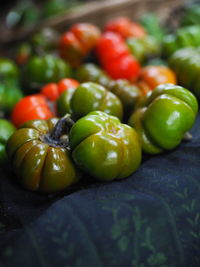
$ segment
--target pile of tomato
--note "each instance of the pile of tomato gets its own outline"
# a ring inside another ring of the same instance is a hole
[[[11,164],[19,182],[27,189],[41,192],[50,193],[63,190],[87,176],[103,181],[126,178],[138,169],[142,161],[142,153],[153,154],[158,154],[177,147],[183,140],[188,138],[188,132],[194,123],[198,112],[198,101],[200,86],[194,85],[194,81],[200,81],[198,76],[200,65],[195,58],[200,57],[200,51],[197,47],[200,43],[200,28],[198,24],[181,27],[173,33],[166,34],[166,29],[162,28],[156,16],[151,14],[146,19],[153,15],[152,25],[143,18],[139,23],[125,17],[119,17],[109,21],[102,30],[96,25],[88,23],[77,23],[73,25],[65,32],[60,34],[51,29],[45,30],[52,36],[48,40],[44,29],[14,50],[14,55],[12,59],[0,57],[0,164]],[[194,54],[194,58],[189,57]]]

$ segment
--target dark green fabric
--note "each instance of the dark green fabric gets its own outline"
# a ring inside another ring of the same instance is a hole
[[[192,131],[194,140],[182,144],[175,150],[161,155],[145,158],[139,170],[130,177],[121,181],[116,181],[109,183],[86,182],[81,184],[62,195],[44,196],[26,191],[22,189],[10,179],[6,179],[11,173],[7,166],[1,170],[0,191],[0,214],[1,218],[0,231],[0,267],[26,266],[30,267],[73,266],[78,267],[123,266],[144,267],[148,266],[169,267],[174,266],[187,267],[200,266],[200,126],[200,115]]]

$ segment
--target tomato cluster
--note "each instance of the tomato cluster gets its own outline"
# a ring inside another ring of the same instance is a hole
[[[62,190],[79,181],[85,173],[99,180],[108,181],[125,178],[138,169],[142,158],[142,152],[150,154],[157,154],[175,148],[185,137],[185,133],[193,126],[198,110],[198,102],[194,95],[187,89],[177,85],[176,71],[180,84],[189,86],[193,83],[193,91],[199,97],[199,80],[198,76],[199,64],[194,58],[190,59],[190,50],[197,60],[200,49],[192,49],[176,52],[169,62],[175,71],[170,68],[165,58],[163,48],[169,51],[178,49],[177,40],[181,40],[184,45],[192,43],[183,41],[191,38],[196,46],[198,38],[193,36],[200,32],[194,26],[168,36],[163,42],[154,31],[155,19],[153,26],[148,23],[147,30],[140,24],[125,17],[119,17],[107,23],[102,31],[95,25],[88,23],[78,23],[73,25],[63,34],[56,35],[51,31],[47,32],[54,35],[48,39],[45,30],[31,38],[31,42],[23,44],[16,56],[18,67],[14,61],[4,58],[0,59],[0,114],[3,118],[0,122],[0,163],[6,162],[8,157],[19,180],[24,187],[31,190],[49,193]],[[194,85],[193,78],[198,83]],[[182,71],[186,74],[183,78]]]

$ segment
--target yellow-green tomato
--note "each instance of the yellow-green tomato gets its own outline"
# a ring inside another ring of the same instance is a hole
[[[86,115],[90,112],[97,110],[102,111],[108,114],[113,115],[119,118],[120,119],[122,119],[123,113],[123,107],[121,102],[119,98],[115,95],[107,90],[102,86],[96,83],[90,82],[85,82],[87,83],[82,83],[75,91],[71,99],[70,104],[71,109],[72,113],[72,117],[76,119],[80,118]]]
[[[26,189],[48,193],[56,192],[65,189],[79,180],[79,173],[71,159],[71,158],[68,146],[68,136],[63,131],[61,125],[58,124],[58,119],[56,118],[46,120],[33,120],[26,123],[10,137],[7,143],[7,152],[8,156],[11,161],[14,171],[17,175],[19,181]]]
[[[139,134],[142,142],[142,147],[144,152],[151,154],[155,154],[163,152],[165,150],[169,150],[174,148],[179,145],[185,134],[192,126],[194,124],[198,109],[198,103],[195,97],[191,92],[184,88],[180,86],[169,84],[162,84],[157,87],[148,98],[145,103],[143,107],[138,108],[131,116],[129,120],[128,124],[135,128]]]
[[[69,141],[72,152],[73,159],[80,169],[81,169],[93,177],[99,180],[109,181],[115,179],[125,178],[137,170],[141,162],[141,146],[138,135],[134,129],[126,124],[122,124],[117,118],[100,111],[95,111],[90,113],[76,122],[71,129],[69,135]]]

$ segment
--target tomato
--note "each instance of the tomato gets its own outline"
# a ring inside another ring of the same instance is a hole
[[[144,28],[139,24],[135,22],[132,22],[129,18],[125,17],[118,17],[112,20],[107,23],[104,29],[104,31],[109,31],[120,34],[121,37],[125,39],[127,39],[128,37],[143,38],[145,35],[146,37],[146,32]]]
[[[141,71],[138,84],[141,88],[142,86],[143,93],[145,94],[149,91],[154,90],[154,88],[161,84],[169,83],[174,84],[178,83],[177,82],[175,73],[169,68],[165,66],[149,66],[143,68]]]
[[[131,55],[125,55],[127,56],[117,58],[108,63],[105,67],[105,69],[113,79],[117,79],[122,78],[134,81],[134,77],[137,77],[139,74],[140,70],[140,66],[137,60]]]
[[[97,55],[102,65],[103,64],[104,65],[108,63],[114,59],[119,57],[124,56],[129,54],[129,52],[128,48],[123,40],[119,34],[114,33],[110,32],[105,32],[97,44],[96,49]]]
[[[96,50],[99,60],[103,67],[110,76],[114,79],[119,79],[124,78],[132,81],[133,80],[139,75],[140,69],[140,65],[136,59],[131,54],[125,42],[119,34],[114,33],[110,32],[105,32],[107,33],[103,34],[97,45]]]
[[[16,127],[20,126],[24,123],[30,120],[39,119],[47,119],[51,118],[55,116],[53,112],[50,109],[47,102],[45,97],[40,94],[37,94],[33,95],[27,96],[21,99],[15,106],[12,112],[11,116],[11,120]]]
[[[80,65],[84,58],[95,46],[100,37],[100,32],[99,28],[92,24],[86,23],[79,23],[72,26],[69,31],[65,32],[61,37],[59,44],[59,49],[61,57],[67,61],[74,67],[76,67]]]
[[[79,82],[74,79],[68,78],[67,78],[60,80],[57,84],[55,83],[50,83],[41,88],[41,93],[46,96],[46,98],[52,101],[56,101],[59,97],[61,94],[61,93],[70,88],[77,88],[79,86]]]
[[[58,87],[59,95],[66,90],[70,88],[77,88],[79,86],[79,82],[74,79],[69,78],[65,78],[65,79],[60,80],[58,84]]]
[[[42,86],[41,93],[47,97],[47,99],[51,100],[52,101],[56,101],[59,96],[58,87],[59,86],[55,83],[48,83],[48,84],[43,87]]]
[[[62,58],[69,62],[71,65],[75,67],[81,63],[82,58],[85,53],[84,49],[74,34],[75,33],[69,32],[67,32],[63,34],[60,40],[59,47],[60,54]]]
[[[77,23],[70,28],[70,30],[75,36],[78,39],[86,53],[88,53],[96,44],[100,37],[101,33],[99,29],[99,28],[92,24],[88,23]]]

